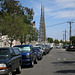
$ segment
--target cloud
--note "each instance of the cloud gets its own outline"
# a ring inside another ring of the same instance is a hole
[[[54,0],[54,3],[51,3],[53,4],[47,7],[46,8],[46,16],[52,16],[56,18],[75,18],[75,0]]]
[[[57,5],[61,8],[63,9],[64,8],[75,8],[75,0],[55,0],[56,4]]]
[[[50,15],[55,17],[56,18],[75,18],[75,10],[70,11],[69,9],[69,11],[63,10],[65,11],[60,11],[52,13],[50,13]]]

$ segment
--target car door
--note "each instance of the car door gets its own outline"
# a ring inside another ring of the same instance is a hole
[[[16,67],[14,68],[18,67],[21,61],[21,56],[20,52],[18,48],[14,47],[13,49],[15,54],[15,65]]]
[[[35,54],[34,50],[32,46],[30,46],[31,50],[31,56],[32,60],[35,60]]]
[[[13,70],[14,70],[16,65],[15,64],[16,61],[14,51],[13,52],[12,48],[10,48],[10,60],[9,65],[11,65],[12,69]]]

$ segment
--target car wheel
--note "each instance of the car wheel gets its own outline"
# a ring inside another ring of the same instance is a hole
[[[16,70],[16,71],[19,75],[21,72],[21,66],[20,64]]]
[[[37,57],[34,62],[34,64],[37,64]]]
[[[31,61],[31,65],[29,66],[33,67],[34,65],[34,61]]]
[[[13,75],[12,72],[10,72],[6,75]]]
[[[9,66],[9,70],[8,74],[5,75],[14,75],[14,72],[11,72],[11,68]]]

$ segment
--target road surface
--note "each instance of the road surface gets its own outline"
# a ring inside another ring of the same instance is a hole
[[[20,74],[15,74],[18,75],[75,75],[75,52],[66,52],[66,50],[64,49],[52,49],[49,54],[48,54],[42,57],[44,58],[40,61],[38,61],[38,63],[34,65],[34,67],[33,68],[27,67],[23,67],[22,69],[22,73]]]

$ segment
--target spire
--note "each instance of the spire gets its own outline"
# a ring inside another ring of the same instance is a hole
[[[41,16],[40,21],[39,34],[39,40],[40,42],[45,41],[46,41],[46,32],[45,25],[44,12],[44,7],[45,6],[41,5]]]

